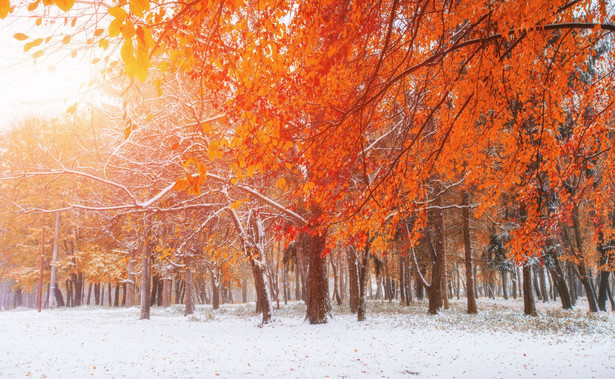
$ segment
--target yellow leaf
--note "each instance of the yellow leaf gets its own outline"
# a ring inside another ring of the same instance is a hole
[[[27,6],[28,11],[30,11],[30,12],[35,10],[38,6],[40,2],[39,1],[35,1],[37,2],[32,3]]]
[[[114,6],[116,7],[109,8],[108,13],[113,17],[122,21],[127,17],[127,13],[125,10],[118,6]]]
[[[107,39],[101,39],[99,42],[99,47],[100,47],[104,50],[105,50],[109,47],[109,43]]]
[[[232,210],[236,210],[244,201],[245,200],[241,199],[234,202],[230,205],[230,207]]]
[[[96,37],[99,36],[103,33],[104,29],[102,28],[98,28],[100,29],[96,29],[94,32],[94,36]]]
[[[281,189],[284,189],[286,186],[286,181],[284,177],[281,177],[276,181],[275,186]]]
[[[150,5],[149,0],[131,0],[129,5],[130,7],[130,11],[135,15],[138,17],[143,17],[143,11],[147,11],[150,9]]]
[[[31,49],[35,47],[40,45],[43,41],[43,39],[41,38],[39,38],[25,44],[24,47],[24,52],[28,52]]]
[[[35,24],[37,25],[35,26],[40,26],[42,23],[42,18],[38,17],[40,18],[37,18]]]
[[[133,45],[131,40],[127,40],[122,46],[120,50],[120,53],[125,66],[126,72],[129,77],[134,77],[138,70],[137,65],[136,58],[135,60],[134,54]]]
[[[8,0],[0,0],[0,18],[4,19],[7,16],[11,9],[10,1]]]
[[[255,165],[249,165],[246,170],[246,176],[252,178],[255,172]]]
[[[135,29],[133,24],[130,20],[126,20],[124,24],[120,27],[120,29],[124,38],[128,40],[132,38],[135,34]]]
[[[13,37],[18,40],[21,41],[28,39],[28,36],[22,33],[15,33]]]
[[[71,38],[71,37],[72,36],[68,35],[64,37],[62,41],[63,44],[68,44],[70,42]]]
[[[36,51],[33,55],[33,58],[36,59],[42,56],[44,51],[42,50],[38,50],[40,51]]]
[[[75,0],[56,0],[55,3],[59,8],[65,12],[66,12],[72,8],[74,4]]]
[[[150,30],[147,28],[143,28],[142,26],[138,26],[136,30],[136,34],[138,39],[139,44],[143,46],[148,50],[152,48],[155,44],[153,37]]]
[[[122,22],[123,24],[123,19],[115,18],[117,19],[112,20],[109,26],[109,36],[111,37],[115,37],[119,35],[121,30]]]
[[[77,103],[74,104],[68,107],[66,112],[71,114],[76,112],[77,104]]]
[[[75,58],[77,55],[77,51],[75,50],[74,49],[71,53],[71,58]]]

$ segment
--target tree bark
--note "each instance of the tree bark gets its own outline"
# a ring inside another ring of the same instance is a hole
[[[535,304],[534,295],[532,289],[532,282],[531,267],[527,261],[523,268],[523,285],[524,307],[524,314],[526,315],[537,316],[536,308]]]
[[[162,308],[166,308],[170,307],[171,303],[170,299],[171,295],[171,281],[172,281],[170,268],[168,266],[164,268],[163,286],[162,293]]]
[[[151,305],[150,300],[150,284],[151,262],[151,251],[149,245],[149,229],[150,227],[149,216],[145,216],[145,219],[143,225],[142,258],[142,270],[141,293],[141,306],[140,319],[150,319],[150,309]]]
[[[436,315],[442,307],[443,303],[442,285],[443,281],[443,276],[445,269],[444,244],[444,227],[443,212],[441,208],[441,196],[437,196],[434,200],[434,205],[435,209],[428,211],[428,225],[429,229],[427,233],[430,253],[432,261],[432,277],[430,286],[428,288],[428,313]]]
[[[55,224],[53,246],[53,251],[51,267],[50,287],[49,291],[51,295],[49,301],[49,307],[53,308],[57,307],[60,302],[58,298],[57,283],[56,279],[58,251],[59,228],[60,222],[60,213],[56,212]],[[61,292],[59,293],[60,297],[61,297]]]
[[[369,271],[369,264],[371,255],[370,250],[370,245],[369,240],[363,252],[361,261],[359,279],[359,294],[357,308],[357,321],[363,321],[366,319],[367,297],[367,286]]]
[[[128,258],[127,267],[126,295],[126,299],[125,304],[126,307],[130,307],[134,306],[135,293],[135,289],[136,279],[134,274],[135,268],[135,252],[131,251]]]
[[[334,297],[338,306],[340,306],[342,303],[341,297],[339,292],[338,281],[339,280],[338,276],[337,267],[335,261],[335,256],[332,252],[330,255],[331,266],[334,278]]]
[[[591,278],[588,277],[587,271],[584,262],[577,263],[578,272],[578,276],[585,290],[590,312],[598,312],[598,306],[596,297],[593,286],[591,284]]]
[[[462,205],[464,206],[462,210],[463,226],[464,250],[464,258],[466,277],[467,307],[467,313],[472,314],[477,314],[476,298],[474,292],[475,285],[474,285],[472,253],[472,244],[470,228],[470,195],[468,192],[464,191],[462,195]]]
[[[324,256],[323,257],[326,243],[327,230],[318,232],[314,230],[309,237],[309,257],[310,259],[309,264],[307,290],[307,304],[306,317],[310,324],[322,324],[327,322],[327,318],[331,308],[329,298],[328,281],[326,260]]]
[[[353,246],[346,249],[347,255],[348,273],[349,293],[349,305],[351,313],[356,313],[358,305],[359,297],[359,281],[358,266],[357,257]]]
[[[216,273],[212,271],[211,274],[211,278],[212,300],[212,307],[214,310],[219,309],[220,303],[220,285],[217,277],[217,273]],[[214,271],[218,268],[214,267]]]
[[[185,261],[184,275],[185,285],[185,309],[184,316],[192,315],[194,313],[193,294],[193,285],[192,262],[192,257],[187,257]]]

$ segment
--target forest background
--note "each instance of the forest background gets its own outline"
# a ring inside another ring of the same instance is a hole
[[[105,2],[41,1],[18,3],[0,0],[0,18],[27,17],[35,29],[13,34],[36,62],[58,51],[68,51],[66,59],[87,59],[99,75],[87,84],[96,95],[68,105],[64,117],[24,120],[3,133],[0,166],[2,212],[0,257],[1,307],[99,304],[141,306],[141,318],[149,318],[151,305],[185,304],[185,314],[192,314],[195,302],[218,304],[253,298],[264,323],[270,322],[280,301],[303,300],[310,324],[327,323],[332,299],[341,304],[345,297],[360,321],[366,318],[367,297],[395,299],[407,304],[426,296],[429,314],[449,307],[449,297],[465,295],[468,313],[477,313],[476,296],[524,296],[524,314],[536,315],[535,294],[545,301],[556,298],[569,310],[584,295],[592,313],[612,305],[615,231],[613,149],[613,6],[606,1],[510,2],[392,1],[372,2],[216,1],[171,2],[142,0]]]

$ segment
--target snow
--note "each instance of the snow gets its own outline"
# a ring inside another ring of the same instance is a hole
[[[613,313],[587,314],[584,303],[572,311],[560,311],[557,304],[538,304],[541,315],[537,318],[523,316],[521,300],[504,302],[479,299],[479,307],[484,310],[477,316],[465,315],[463,301],[453,302],[451,309],[436,316],[426,315],[424,303],[404,308],[397,303],[371,302],[367,322],[359,323],[344,308],[337,309],[327,325],[310,325],[303,320],[304,304],[291,304],[276,312],[275,323],[260,327],[259,316],[253,314],[254,305],[225,305],[215,312],[208,306],[198,306],[194,316],[183,317],[181,305],[168,309],[153,308],[151,320],[138,320],[139,309],[86,307],[37,311],[22,309],[0,312],[0,378],[46,377],[50,378],[89,377],[112,378],[208,378],[218,376],[228,378],[253,377],[280,378],[393,378],[432,377],[455,378],[517,377],[615,378],[615,317]]]

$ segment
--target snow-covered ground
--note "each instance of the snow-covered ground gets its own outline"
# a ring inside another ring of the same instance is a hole
[[[521,316],[521,301],[491,301],[480,298],[481,313],[477,316],[465,315],[463,301],[453,303],[452,308],[436,316],[427,316],[424,304],[405,307],[384,302],[371,302],[367,322],[359,323],[343,309],[338,309],[333,319],[326,325],[310,325],[303,322],[303,304],[289,305],[278,311],[274,324],[259,327],[259,317],[252,313],[253,306],[228,305],[215,312],[206,306],[200,306],[194,316],[182,317],[180,306],[165,310],[154,308],[150,321],[138,321],[139,309],[80,308],[37,311],[22,309],[0,312],[0,378],[44,377],[51,378],[207,378],[220,377],[231,378],[254,377],[277,378],[398,378],[425,377],[460,378],[515,378],[522,377],[615,378],[615,317],[613,313],[587,314],[583,303],[574,311],[558,311],[558,304],[539,305],[541,315],[537,318]]]

